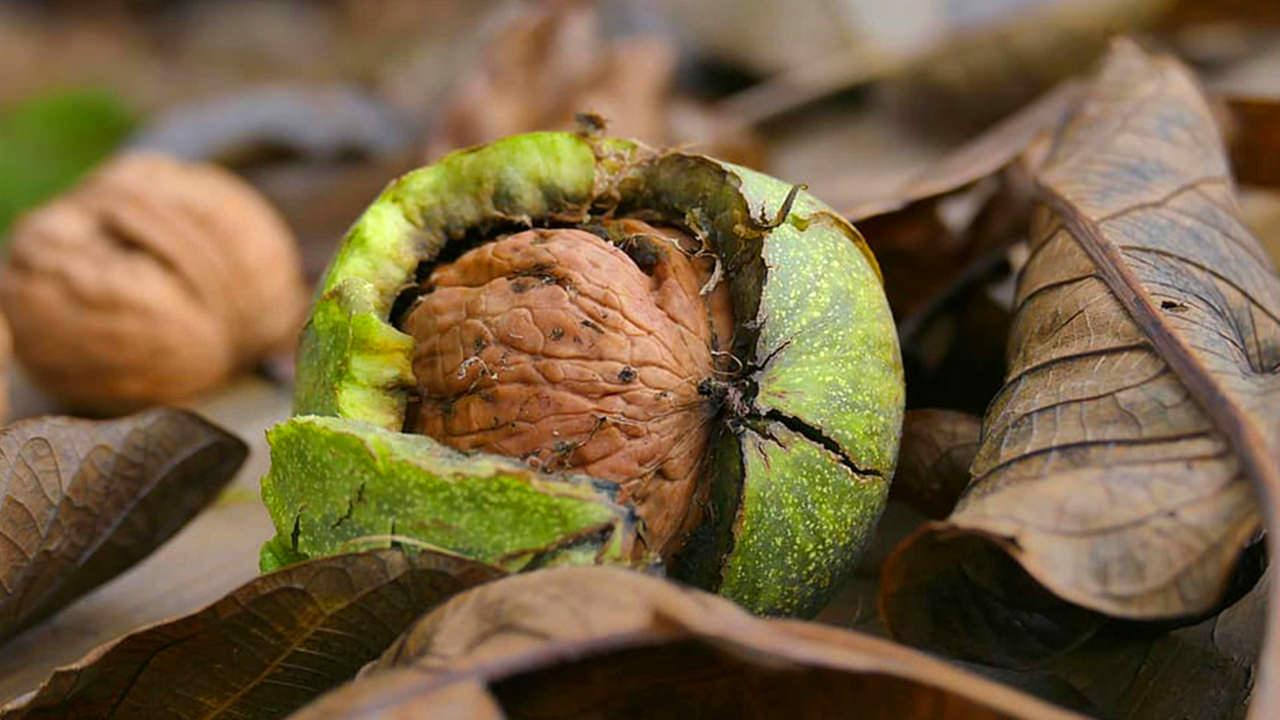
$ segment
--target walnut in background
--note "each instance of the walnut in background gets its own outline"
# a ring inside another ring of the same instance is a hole
[[[10,255],[0,277],[0,302],[12,326],[17,355],[36,383],[74,409],[98,413],[113,413],[186,398],[214,386],[273,351],[292,344],[307,302],[298,252],[290,231],[274,209],[244,182],[225,170],[209,165],[182,163],[162,156],[135,154],[117,157],[90,175],[78,186],[21,219],[13,231]]]

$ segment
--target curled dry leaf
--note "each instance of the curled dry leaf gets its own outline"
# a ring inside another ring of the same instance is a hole
[[[282,219],[250,186],[217,167],[182,163],[155,155],[124,155],[106,164],[75,188],[27,216],[14,229],[11,252],[0,279],[0,302],[12,325],[18,356],[38,384],[76,408],[100,412],[116,412],[181,399],[216,385],[284,343],[293,343],[306,303],[297,248]]]
[[[688,717],[845,717],[855,708],[860,718],[1067,718],[1071,714],[908,649],[884,641],[815,624],[754,618],[725,600],[630,571],[598,567],[556,569],[515,576],[456,597],[417,623],[356,681],[328,695],[294,716],[295,720],[330,718],[417,717],[445,706],[456,717]]]
[[[949,154],[938,162],[879,195],[847,207],[846,211],[871,244],[884,274],[886,292],[898,324],[907,372],[908,405],[916,407],[942,406],[981,412],[999,387],[1004,374],[1003,345],[1010,319],[1008,310],[989,296],[990,284],[1007,279],[1009,245],[1023,237],[1031,210],[1028,176],[1040,160],[1052,133],[1083,88],[1067,83]]]
[[[489,142],[505,136],[536,130],[573,129],[576,113],[589,112],[605,118],[611,135],[637,139],[659,146],[692,144],[697,151],[756,168],[762,164],[762,145],[751,132],[691,100],[674,96],[677,50],[661,38],[644,36],[610,39],[603,33],[596,10],[581,0],[556,0],[534,5],[500,29],[488,43],[480,67],[460,83],[446,100],[427,141],[427,159],[433,161],[452,149]]]
[[[935,308],[940,298],[982,270],[981,266],[1002,253],[1005,246],[1019,237],[1030,213],[1030,195],[1024,179],[1040,155],[1035,149],[1045,144],[1051,131],[1058,125],[1082,88],[1066,83],[1035,102],[882,195],[867,198],[846,209],[845,214],[860,228],[874,249],[886,280],[886,291],[903,332]]]
[[[891,489],[891,499],[901,500],[929,517],[940,519],[948,516],[969,481],[969,467],[977,452],[981,427],[980,419],[967,413],[929,409],[908,411],[905,417],[898,466]]]
[[[363,664],[377,657],[412,621],[450,595],[498,577],[502,572],[483,564],[448,555],[427,552],[408,554],[396,548],[313,560],[255,579],[204,609],[187,616],[145,628],[95,650],[77,664],[57,671],[34,695],[0,710],[2,720],[42,718],[132,718],[136,717],[281,718],[320,693],[352,677]]]
[[[1101,614],[1132,619],[1184,618],[1208,611],[1220,601],[1242,548],[1256,536],[1260,518],[1250,482],[1280,483],[1280,419],[1274,411],[1280,394],[1280,281],[1272,264],[1239,219],[1224,153],[1209,109],[1189,73],[1172,58],[1150,56],[1128,41],[1117,43],[1090,92],[1060,133],[1036,180],[1043,203],[1035,218],[1030,259],[1020,275],[1006,384],[989,407],[969,489],[948,521],[924,529],[901,547],[886,569],[881,603],[892,631],[910,642],[1002,662],[1031,661],[1075,645],[1099,627]]]
[[[882,216],[954,193],[1000,173],[1015,164],[1026,165],[1030,171],[1042,158],[1043,153],[1034,149],[1049,141],[1049,136],[1062,121],[1073,104],[1078,101],[1084,88],[1072,81],[1060,85],[1023,109],[998,123],[980,135],[951,151],[937,163],[911,176],[899,185],[882,194],[864,199],[845,209],[843,213],[855,223]]]
[[[244,461],[248,450],[240,440],[187,411],[159,409],[112,421],[100,422],[54,417],[20,421],[0,432],[0,642],[134,565],[170,537],[214,499]]]
[[[1280,23],[1280,7],[1267,3],[1258,3],[1251,0],[1223,0],[1214,3],[1180,2],[1176,4],[1168,22],[1174,26],[1236,22],[1264,27]]]

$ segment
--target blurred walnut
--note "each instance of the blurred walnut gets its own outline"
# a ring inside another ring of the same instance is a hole
[[[107,163],[72,190],[23,218],[14,229],[10,256],[0,279],[0,302],[12,325],[18,356],[41,386],[76,408],[98,412],[115,412],[184,398],[216,385],[272,350],[293,342],[306,302],[298,252],[288,228],[273,209],[245,183],[222,169],[150,155],[126,155]]]
[[[610,135],[634,138],[659,146],[692,145],[692,149],[742,164],[761,166],[763,147],[752,133],[695,101],[675,96],[676,51],[666,40],[652,35],[610,39],[602,32],[596,10],[580,0],[561,0],[536,5],[501,28],[485,47],[480,67],[462,80],[445,103],[427,143],[427,159],[433,160],[453,149],[479,144],[512,134],[536,130],[573,129],[575,114],[588,111],[606,118]]]

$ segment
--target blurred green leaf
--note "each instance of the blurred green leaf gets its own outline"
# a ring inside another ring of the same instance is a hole
[[[134,114],[115,96],[102,91],[88,90],[71,90],[37,97],[7,109],[0,116],[0,235],[6,232],[18,214],[70,186],[86,171],[110,153],[134,128]]]

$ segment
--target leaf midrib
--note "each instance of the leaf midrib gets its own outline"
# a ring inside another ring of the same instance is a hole
[[[1139,329],[1149,340],[1215,427],[1221,431],[1239,459],[1245,475],[1273,490],[1280,490],[1280,462],[1269,454],[1266,442],[1254,418],[1242,409],[1181,337],[1165,323],[1141,282],[1129,267],[1118,247],[1108,239],[1097,222],[1087,216],[1055,188],[1038,179],[1035,185],[1038,193],[1063,222],[1068,231],[1091,260],[1100,276]]]

